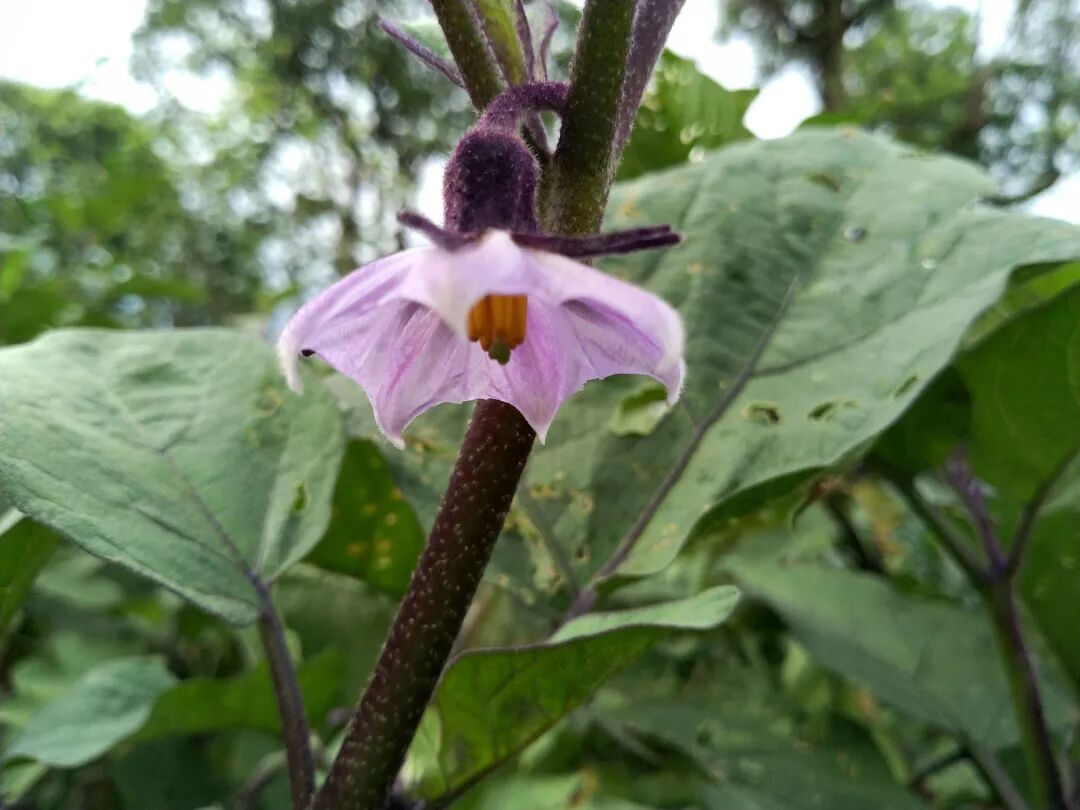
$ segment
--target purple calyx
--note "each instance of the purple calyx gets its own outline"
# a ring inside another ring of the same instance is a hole
[[[589,259],[609,255],[623,254],[675,245],[680,241],[680,236],[667,225],[660,225],[578,236],[565,236],[531,232],[508,231],[515,243],[522,247],[554,253],[577,259]],[[440,226],[418,213],[404,209],[398,215],[398,220],[403,225],[422,234],[435,245],[447,251],[457,251],[479,240],[483,236],[483,232],[462,233]]]
[[[448,163],[444,177],[444,208],[445,226],[439,226],[415,212],[406,211],[399,213],[399,221],[405,226],[420,232],[441,248],[454,251],[473,243],[491,229],[506,231],[522,247],[583,259],[668,246],[678,243],[680,237],[667,225],[640,228],[604,234],[566,236],[541,233],[537,213],[537,194],[540,172],[539,163],[520,135],[522,123],[529,115],[542,111],[563,112],[569,85],[559,82],[537,82],[510,87],[493,100],[475,126],[461,139]]]

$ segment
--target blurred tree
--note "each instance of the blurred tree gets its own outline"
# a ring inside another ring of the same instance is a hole
[[[994,67],[996,79],[988,85],[988,100],[994,124],[983,136],[984,162],[993,168],[1009,193],[1019,196],[1029,196],[1048,187],[1061,176],[1080,170],[1080,5],[1072,0],[1021,0],[1007,53]]]
[[[266,220],[270,233],[262,254],[272,287],[283,290],[291,282],[324,283],[333,271],[343,273],[396,245],[394,213],[411,195],[418,172],[429,157],[446,153],[471,118],[466,94],[423,67],[376,26],[381,14],[393,19],[423,13],[426,7],[418,2],[372,2],[366,0],[151,0],[144,24],[136,35],[136,71],[156,84],[167,99],[171,72],[185,70],[217,78],[223,90],[219,113],[210,116],[187,113],[174,103],[164,103],[157,116],[173,133],[174,160],[200,165],[199,192]]]
[[[845,39],[849,34],[875,21],[894,6],[896,0],[729,0],[724,9],[726,26],[750,34],[760,47],[766,73],[772,73],[790,61],[797,60],[808,64],[815,75],[826,112],[837,112],[845,107],[847,96],[844,78]]]
[[[984,98],[984,77],[976,61],[975,20],[963,10],[952,8],[937,9],[921,6],[889,11],[870,26],[862,42],[846,52],[844,73],[845,101],[843,116],[865,124],[885,129],[898,138],[928,149],[943,149],[976,160],[980,157],[979,134],[988,122]]]
[[[0,343],[23,342],[49,326],[70,325],[130,326],[219,322],[228,313],[252,309],[259,281],[252,255],[259,228],[243,233],[223,219],[204,218],[190,210],[177,187],[174,172],[155,150],[155,132],[119,107],[83,99],[74,92],[42,90],[9,83],[0,85]]]
[[[747,32],[760,46],[767,75],[792,62],[805,64],[816,78],[825,110],[820,122],[849,121],[884,131],[928,149],[943,149],[978,161],[989,167],[1007,195],[1016,201],[1044,190],[1062,174],[1078,168],[1080,157],[1080,8],[1069,0],[1028,0],[1023,4],[1004,51],[988,57],[977,49],[977,18],[957,8],[937,8],[921,2],[818,0],[734,0],[727,8],[726,29]]]

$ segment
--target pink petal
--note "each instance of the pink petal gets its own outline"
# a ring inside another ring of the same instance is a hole
[[[543,440],[560,404],[591,380],[624,373],[651,375],[667,387],[669,403],[677,400],[684,372],[682,326],[677,314],[657,296],[567,258],[517,247],[506,233],[491,232],[475,245],[452,253],[429,247],[400,253],[359,269],[306,304],[289,323],[278,346],[290,384],[297,388],[296,355],[302,351],[315,353],[361,385],[371,400],[377,425],[394,444],[402,447],[402,432],[417,415],[437,404],[492,398],[514,405]],[[529,297],[526,337],[504,366],[490,359],[478,344],[464,340],[469,309],[490,294],[523,294]]]
[[[530,298],[525,342],[513,350],[509,362],[503,367],[481,355],[488,382],[484,390],[475,392],[475,398],[494,398],[513,404],[528,421],[543,442],[557,411],[564,401],[582,389],[587,382],[618,374],[642,374],[654,377],[666,386],[673,404],[681,387],[684,366],[680,357],[675,363],[667,362],[663,348],[648,334],[609,308],[589,302],[573,301],[561,306]]]
[[[581,333],[581,350],[589,353],[585,363],[595,371],[585,379],[596,379],[616,373],[637,373],[653,376],[667,387],[669,404],[677,401],[683,377],[683,331],[681,321],[674,309],[656,295],[572,259],[541,251],[520,248],[505,232],[491,231],[474,246],[416,265],[398,294],[436,311],[461,338],[466,336],[468,312],[486,295],[528,295],[531,309],[535,303],[567,308]],[[638,353],[632,356],[628,348],[620,351],[619,342],[627,342]],[[612,339],[604,337],[604,323]]]
[[[475,244],[453,252],[440,252],[438,258],[419,264],[402,285],[399,295],[440,313],[447,325],[463,338],[467,335],[468,315],[473,306],[490,294],[511,295],[528,294],[534,285],[534,274],[525,254],[512,240],[508,233],[500,231],[490,231]]]
[[[385,303],[394,299],[409,270],[440,252],[433,248],[417,248],[393,254],[364,266],[337,282],[301,307],[290,320],[278,341],[278,356],[289,385],[296,392],[302,391],[302,382],[298,372],[298,357],[301,352],[313,351],[322,354],[319,347],[365,341],[375,325],[377,312]]]
[[[559,255],[528,250],[530,263],[539,269],[539,279],[532,297],[562,307],[580,347],[579,360],[587,367],[579,372],[588,380],[624,373],[650,375],[666,386],[669,404],[676,402],[680,393],[685,371],[683,326],[678,313],[662,299],[652,293],[588,266]]]

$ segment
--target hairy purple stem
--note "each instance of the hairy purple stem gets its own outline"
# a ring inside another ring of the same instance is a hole
[[[477,405],[425,548],[356,713],[348,727],[342,748],[313,804],[313,810],[383,810],[395,778],[456,639],[498,537],[536,435],[514,407],[497,401],[485,399]]]
[[[451,83],[464,88],[465,84],[462,76],[456,65],[440,56],[411,35],[389,20],[380,19],[378,25],[383,31],[429,67],[445,76]]]
[[[1038,810],[1070,810],[1041,696],[1034,656],[1026,639],[1015,584],[1018,569],[1011,567],[1002,546],[980,482],[975,478],[965,451],[959,447],[946,464],[945,475],[963,500],[990,564],[988,575],[979,584],[984,602],[993,622],[1011,689],[1017,723],[1020,727],[1025,759]]]
[[[563,82],[536,82],[531,84],[519,85],[508,88],[492,101],[485,111],[478,124],[479,127],[494,127],[517,132],[526,113],[543,110],[562,113],[567,102],[569,85]]]
[[[640,0],[635,15],[631,44],[615,136],[615,155],[620,155],[627,140],[650,77],[663,49],[666,39],[685,0]]]
[[[986,502],[981,483],[974,477],[964,449],[960,446],[945,464],[946,477],[963,502],[971,517],[977,534],[981,541],[990,563],[992,577],[999,577],[1004,574],[1007,565],[1006,556],[1000,541],[994,519]]]

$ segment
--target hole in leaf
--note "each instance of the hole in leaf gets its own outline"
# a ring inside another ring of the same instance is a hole
[[[308,504],[308,494],[305,482],[297,482],[292,508],[293,513],[302,514],[306,509]]]
[[[829,174],[822,172],[817,173],[812,173],[806,177],[809,181],[838,193],[841,189],[839,182]]]
[[[621,402],[610,420],[609,427],[614,434],[620,436],[643,436],[651,434],[669,411],[666,401],[666,391],[663,386],[652,385],[628,397]]]
[[[839,406],[838,402],[832,401],[828,401],[820,404],[811,409],[807,415],[809,420],[814,421],[827,421],[834,416]]]
[[[904,380],[897,388],[894,393],[894,398],[901,398],[911,391],[919,381],[918,375],[911,375]]]
[[[765,424],[776,424],[781,421],[781,417],[779,409],[775,404],[765,403],[750,403],[743,409],[742,416],[749,421]]]
[[[713,734],[707,723],[702,723],[698,728],[695,735],[695,740],[698,745],[703,746],[707,746],[713,742]]]
[[[830,420],[837,415],[841,408],[854,408],[858,407],[857,401],[849,400],[837,400],[835,401],[828,401],[821,403],[810,410],[807,415],[808,420],[819,422],[825,422]]]

